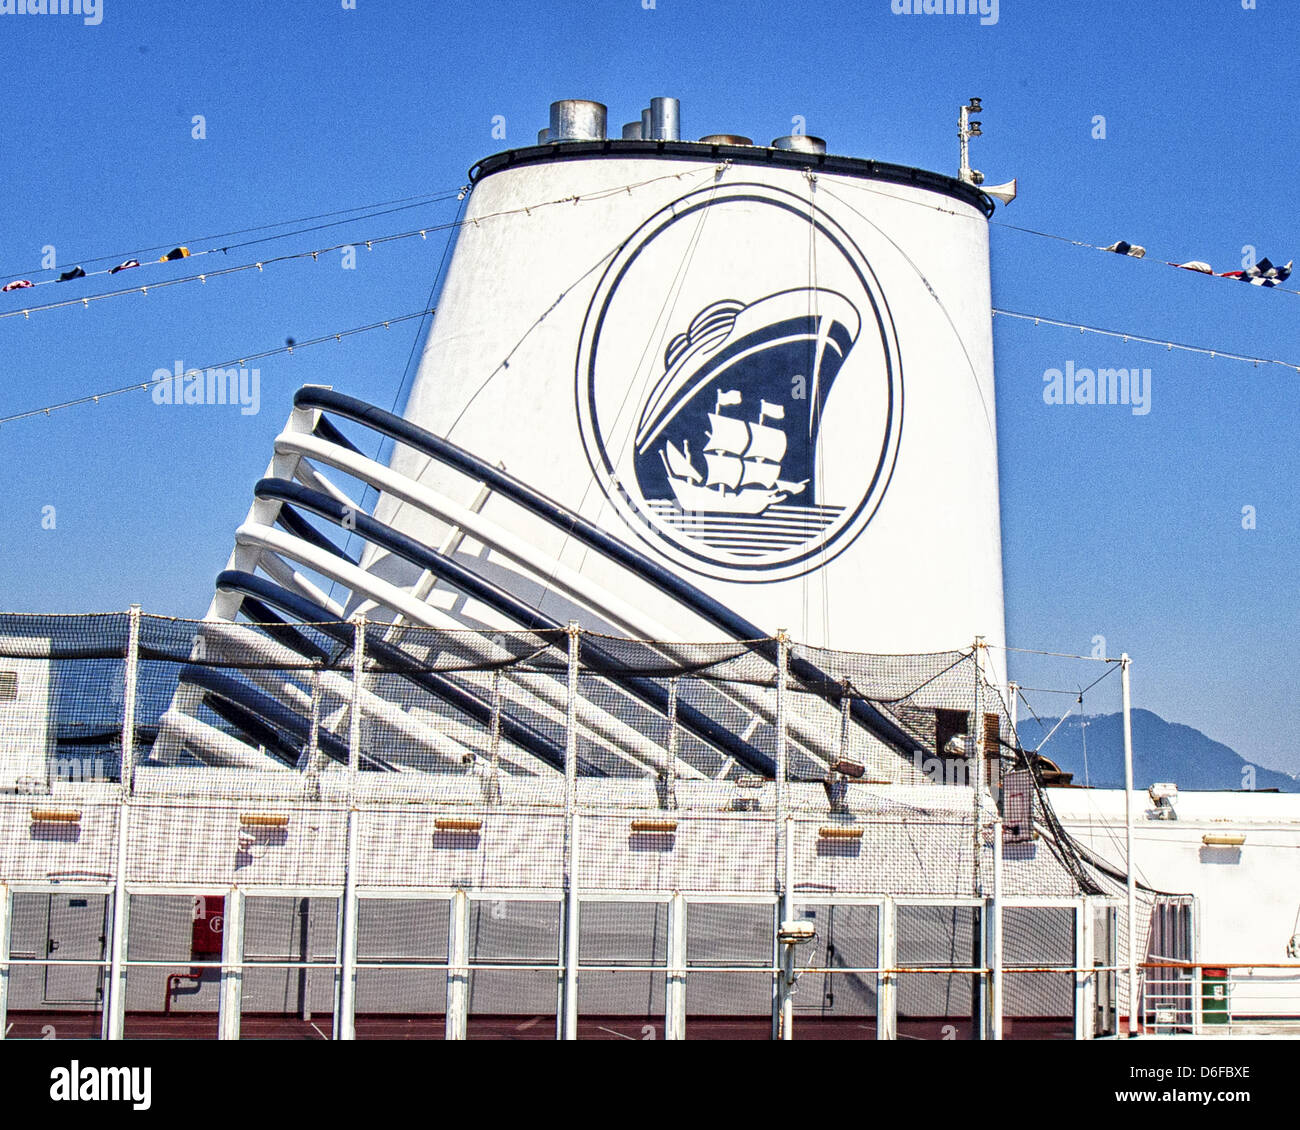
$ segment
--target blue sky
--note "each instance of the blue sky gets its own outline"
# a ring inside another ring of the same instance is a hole
[[[196,251],[285,229],[205,241],[202,236],[458,188],[476,159],[532,140],[554,98],[595,97],[620,124],[658,93],[682,98],[684,136],[737,131],[764,141],[789,132],[798,115],[837,152],[956,172],[955,111],[972,94],[986,103],[972,161],[995,182],[1019,176],[1022,196],[995,220],[1103,245],[1124,237],[1150,249],[1141,263],[994,226],[994,301],[1000,307],[1300,363],[1300,296],[1170,270],[1163,260],[1205,259],[1219,271],[1239,269],[1245,245],[1282,263],[1300,251],[1293,197],[1300,129],[1285,103],[1300,10],[1293,0],[1144,0],[1002,0],[994,26],[970,17],[893,15],[890,0],[823,0],[797,5],[688,0],[452,4],[389,0],[193,3],[103,0],[102,23],[87,27],[78,16],[0,15],[0,53],[9,97],[0,132],[7,190],[0,216],[0,275],[41,279],[42,248],[54,246],[58,266],[183,241]],[[1016,645],[1089,653],[1095,636],[1133,655],[1136,702],[1206,732],[1265,765],[1300,771],[1300,747],[1293,743],[1300,503],[1296,499],[1300,374],[998,319],[995,324],[1009,640]],[[251,416],[220,407],[166,411],[141,392],[0,426],[7,503],[0,514],[5,611],[119,610],[135,600],[155,612],[200,616],[298,385],[323,382],[383,405],[394,403],[418,329],[414,322],[261,362],[261,411]],[[0,416],[143,380],[175,363],[205,365],[423,309],[444,248],[440,234],[359,251],[356,270],[341,270],[337,253],[209,281],[0,321]],[[121,277],[134,284],[451,221],[454,199]],[[1044,405],[1043,371],[1071,362],[1085,367],[1140,366],[1152,369],[1152,412]],[[0,295],[0,311],[110,288],[104,278]],[[1088,677],[1024,665],[1024,681]],[[1256,507],[1257,529],[1242,529],[1242,507]],[[194,115],[205,117],[206,138],[192,138]],[[1106,117],[1106,139],[1093,138],[1095,115]]]

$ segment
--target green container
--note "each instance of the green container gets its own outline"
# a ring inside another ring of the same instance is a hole
[[[1227,1025],[1229,1021],[1228,996],[1228,970],[1221,968],[1204,968],[1202,972],[1202,1019],[1204,1025]]]

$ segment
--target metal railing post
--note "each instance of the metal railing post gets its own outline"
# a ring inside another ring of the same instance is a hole
[[[788,942],[782,943],[778,936],[779,964],[779,1021],[778,1038],[783,1041],[793,1041],[793,1000],[798,976],[796,966],[798,956],[797,945]],[[791,830],[793,817],[787,813],[784,819],[784,852],[785,856],[784,871],[785,880],[781,904],[781,922],[789,921],[792,916],[793,836]]]
[[[453,893],[450,908],[448,946],[449,964],[446,993],[445,1040],[464,1041],[467,1037],[467,1017],[469,993],[468,945],[469,931],[469,901],[467,893],[461,888]]]
[[[1192,971],[1192,988],[1191,1027],[1192,1034],[1196,1036],[1202,1035],[1203,1017],[1203,985],[1204,967],[1199,963],[1201,958],[1199,921],[1200,913],[1200,903],[1198,899],[1193,901],[1189,909],[1189,927],[1191,931],[1189,959],[1198,963]]]
[[[354,629],[354,641],[352,663],[352,697],[350,713],[349,744],[349,790],[352,801],[355,806],[360,766],[360,756],[362,740],[362,687],[364,675],[365,651],[365,633],[366,619],[363,613],[357,613],[352,618]]]
[[[1096,999],[1097,993],[1096,976],[1091,971],[1095,965],[1094,924],[1095,911],[1091,897],[1083,895],[1075,910],[1074,973],[1074,1037],[1077,1041],[1094,1039],[1096,1026]]]
[[[668,935],[666,960],[669,971],[667,978],[665,1016],[665,1038],[671,1040],[685,1040],[686,995],[687,987],[685,970],[686,964],[686,918],[688,909],[685,897],[675,890],[668,905],[667,931]]]
[[[122,717],[120,780],[124,796],[130,796],[133,790],[133,779],[136,703],[138,681],[139,641],[141,621],[141,605],[131,604],[128,611],[128,640],[125,660],[123,718]]]
[[[104,1019],[101,1031],[105,1040],[121,1040],[126,1013],[125,974],[121,968],[126,956],[126,878],[127,838],[130,834],[130,801],[135,761],[135,696],[139,678],[140,638],[140,605],[131,605],[126,614],[127,631],[125,668],[122,679],[122,709],[121,762],[118,770],[117,817],[117,861],[113,871],[113,920],[109,930],[108,987],[104,994]]]
[[[985,1038],[1000,1042],[1003,1037],[1003,999],[1004,995],[1003,956],[1003,917],[1002,894],[1003,862],[1003,825],[1000,818],[995,818],[993,825],[993,894],[988,903],[989,917],[986,928],[988,977],[987,984],[987,1010]]]
[[[672,808],[676,807],[675,787],[676,781],[676,763],[679,744],[678,719],[679,678],[674,676],[669,682],[669,730],[667,748],[667,762],[665,774],[665,806]]]
[[[362,739],[361,716],[361,701],[365,656],[365,635],[366,617],[358,611],[351,619],[354,626],[352,666],[352,693],[348,747],[349,769],[349,806],[347,816],[344,886],[340,918],[340,968],[334,1028],[334,1035],[337,1040],[355,1040],[355,1014],[358,902],[356,892],[356,875],[358,864],[359,818],[358,803],[360,759]]]
[[[7,1016],[7,1009],[10,968],[9,962],[10,954],[11,919],[11,891],[7,884],[0,882],[0,1040],[5,1039],[8,1027]]]
[[[110,935],[110,965],[102,1029],[103,1039],[116,1040],[123,1038],[125,1003],[123,964],[127,930],[127,897],[125,889],[128,853],[129,803],[133,787],[134,746],[141,606],[133,603],[128,610],[128,639],[125,659],[118,802],[118,830],[112,920]]]
[[[124,1032],[125,984],[123,966],[127,936],[128,898],[125,890],[127,863],[130,807],[124,792],[120,797],[118,811],[118,831],[112,918],[110,941],[110,964],[101,1036],[106,1040],[121,1040]]]
[[[983,680],[984,636],[975,636],[972,654],[974,673],[973,710],[974,742],[972,893],[981,899],[979,940],[977,959],[981,970],[990,968],[990,947],[993,925],[990,921],[991,912],[990,901],[985,892],[982,862],[983,846],[982,828],[987,780]],[[981,971],[973,979],[973,1006],[975,1039],[991,1039],[992,1019],[991,999],[992,987],[990,973]]]
[[[990,795],[989,782],[989,753],[985,730],[986,695],[984,684],[985,637],[977,636],[974,641],[974,739],[975,761],[974,800],[975,824],[974,889],[972,893],[978,897],[984,895],[984,876],[982,870],[982,825],[985,799]],[[937,755],[941,756],[941,751],[936,751]]]
[[[1138,986],[1135,872],[1133,861],[1134,829],[1133,796],[1133,761],[1131,717],[1130,659],[1126,652],[1121,657],[1121,669],[1125,779],[1126,867],[1126,909],[1128,984],[1128,1024],[1130,1036],[1137,1034],[1139,985]]]
[[[571,620],[568,625],[566,721],[565,746],[565,795],[566,811],[571,815],[576,808],[577,767],[577,701],[579,690],[579,655],[581,631],[577,620]]]
[[[568,630],[566,738],[565,749],[566,889],[565,905],[563,985],[560,1036],[562,1040],[575,1040],[577,1036],[578,1004],[578,959],[579,905],[577,890],[578,825],[577,820],[577,698],[579,690],[579,654],[581,631],[577,620],[570,620]]]
[[[776,634],[778,657],[776,667],[775,700],[775,762],[776,766],[774,836],[776,881],[778,898],[777,931],[788,918],[790,910],[786,847],[789,831],[786,820],[788,801],[787,787],[788,783],[787,707],[789,640],[786,630],[782,627]],[[773,985],[772,1039],[787,1039],[793,1010],[786,973],[777,973]],[[777,965],[784,968],[785,955],[778,938],[774,936],[773,956]]]
[[[779,629],[776,638],[778,645],[778,661],[776,671],[775,738],[777,831],[778,861],[782,858],[780,853],[781,837],[784,831],[783,820],[788,802],[787,788],[788,776],[787,709],[789,640],[785,629]],[[784,888],[784,875],[778,871],[778,883]],[[779,867],[783,869],[783,863],[778,863]]]
[[[897,908],[892,898],[885,898],[879,906],[878,919],[878,945],[877,964],[884,972],[877,975],[877,1040],[898,1040],[897,1015],[898,1002],[897,963]]]
[[[240,1036],[244,950],[244,921],[245,895],[237,885],[226,894],[223,920],[222,949],[222,966],[220,976],[219,1019],[219,1040],[238,1040]]]
[[[345,877],[340,920],[340,976],[334,1027],[335,1040],[355,1040],[355,1009],[357,962],[357,929],[358,901],[356,893],[357,848],[359,825],[359,813],[353,804],[347,814]]]

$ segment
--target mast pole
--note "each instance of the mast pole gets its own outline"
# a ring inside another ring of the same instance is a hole
[[[1121,668],[1125,780],[1126,872],[1126,916],[1128,981],[1129,985],[1129,1007],[1128,1026],[1130,1038],[1138,1032],[1138,995],[1135,874],[1133,858],[1134,831],[1133,794],[1133,754],[1131,720],[1131,690],[1130,671],[1131,661],[1127,653],[1121,653]]]

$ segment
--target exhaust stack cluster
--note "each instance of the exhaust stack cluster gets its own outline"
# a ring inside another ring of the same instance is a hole
[[[550,105],[549,128],[538,132],[538,143],[604,140],[607,136],[607,107],[601,103],[585,100],[561,100]],[[621,135],[623,140],[680,140],[680,103],[675,97],[656,97],[651,99],[649,107],[641,111],[640,120],[623,125]]]
[[[606,140],[608,136],[608,108],[603,104],[589,100],[569,99],[551,103],[548,127],[537,132],[537,144]],[[680,141],[680,101],[671,97],[656,97],[641,111],[639,119],[623,124],[620,135],[622,140]],[[770,148],[824,155],[828,151],[824,139],[801,135],[778,137],[771,142]],[[754,145],[752,138],[737,134],[719,133],[702,136],[699,140],[701,144]]]

